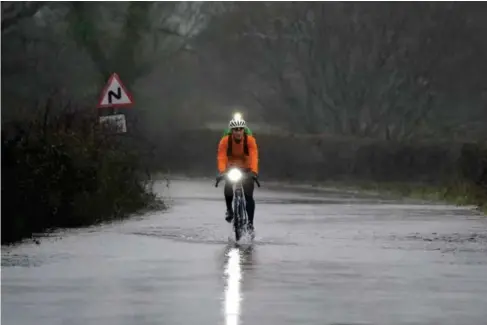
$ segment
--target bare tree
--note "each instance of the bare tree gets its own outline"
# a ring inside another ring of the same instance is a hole
[[[439,118],[446,109],[455,110],[451,94],[446,92],[445,83],[450,87],[463,82],[449,79],[445,76],[461,75],[460,62],[478,67],[483,61],[471,51],[476,47],[485,48],[486,42],[477,38],[475,45],[471,41],[475,34],[472,21],[481,26],[480,19],[474,20],[470,14],[475,8],[452,4],[430,4],[300,3],[261,3],[238,5],[221,19],[219,27],[226,26],[225,32],[233,34],[223,36],[220,49],[227,61],[246,69],[245,77],[253,83],[246,88],[256,101],[266,108],[265,112],[274,120],[277,115],[293,122],[296,131],[316,133],[327,132],[360,136],[403,139],[435,133],[441,123]],[[473,80],[464,73],[460,80],[465,79],[472,89]],[[482,74],[476,73],[476,85],[481,84]],[[453,60],[457,66],[450,66]],[[445,38],[445,30],[450,31]],[[465,15],[458,15],[459,10]]]
[[[113,72],[117,71],[127,85],[131,85],[140,77],[148,74],[153,67],[181,50],[186,49],[188,38],[192,36],[196,29],[201,28],[200,6],[184,3],[180,5],[174,2],[142,2],[132,1],[124,4],[106,4],[78,2],[70,4],[70,10],[67,16],[73,36],[79,45],[88,52],[98,70],[103,81]],[[98,23],[103,16],[103,24]],[[113,23],[104,23],[107,21],[113,21]]]

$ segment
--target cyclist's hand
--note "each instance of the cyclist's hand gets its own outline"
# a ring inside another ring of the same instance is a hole
[[[253,179],[258,179],[258,174],[252,171],[250,172],[252,173],[250,173]]]

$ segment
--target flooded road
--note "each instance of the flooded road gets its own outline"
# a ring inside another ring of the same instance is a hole
[[[41,245],[27,243],[11,248],[2,247],[2,325],[86,325],[90,324],[121,325],[257,324],[262,325],[323,324],[487,324],[487,219],[469,209],[440,205],[422,205],[325,190],[285,189],[264,184],[255,190],[256,204],[256,236],[252,245],[234,246],[230,225],[224,221],[223,187],[214,188],[212,181],[181,181],[172,181],[169,190],[161,183],[157,188],[170,198],[171,208],[164,212],[154,213],[120,223],[66,232],[43,239]]]

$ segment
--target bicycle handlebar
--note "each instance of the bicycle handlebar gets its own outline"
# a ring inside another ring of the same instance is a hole
[[[219,182],[225,177],[223,176],[218,176],[216,180],[215,187],[218,187]],[[252,176],[253,181],[259,186],[257,187],[261,187],[260,184],[259,180],[254,176]]]

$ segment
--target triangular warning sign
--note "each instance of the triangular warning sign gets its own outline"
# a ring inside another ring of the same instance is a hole
[[[110,107],[116,107],[133,105],[134,101],[131,95],[127,90],[116,73],[113,73],[110,77],[107,83],[102,92],[98,105],[99,108]]]

